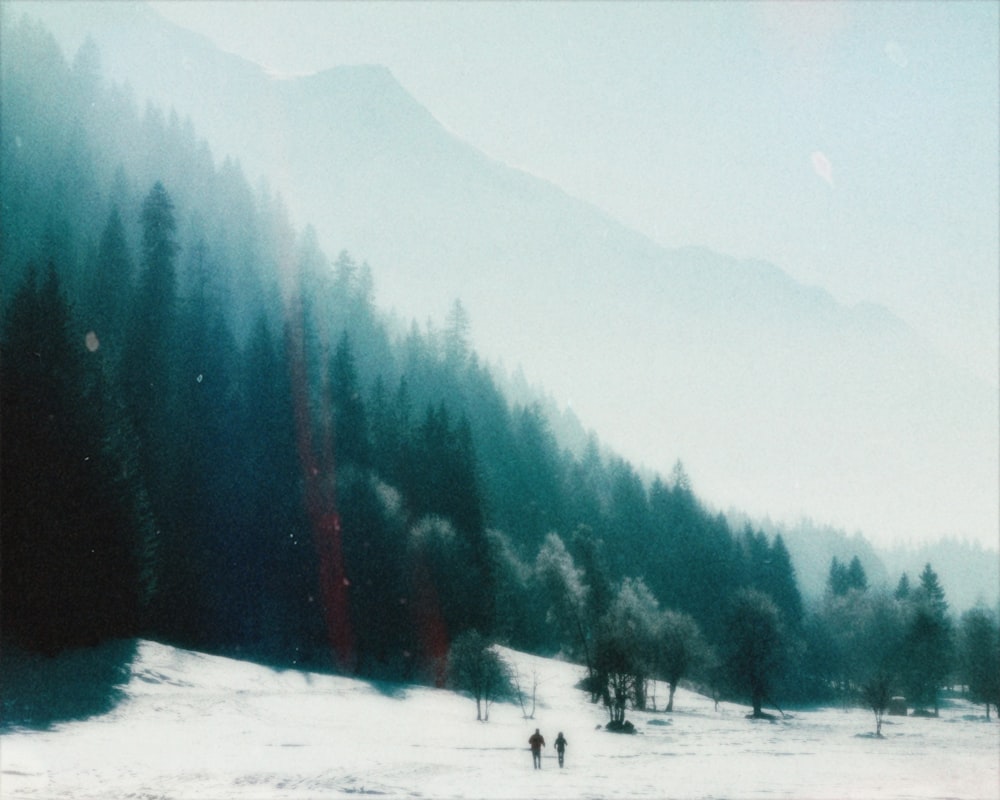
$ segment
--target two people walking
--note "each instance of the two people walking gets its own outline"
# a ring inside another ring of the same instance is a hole
[[[533,759],[533,764],[535,769],[541,769],[541,750],[545,745],[544,737],[540,734],[540,730],[536,728],[535,733],[528,739],[531,750]],[[564,764],[564,759],[565,749],[568,743],[561,731],[558,736],[554,744],[558,757],[559,766],[562,768]]]

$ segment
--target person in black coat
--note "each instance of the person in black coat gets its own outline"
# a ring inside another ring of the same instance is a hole
[[[555,748],[557,752],[559,765],[561,769],[564,764],[564,757],[565,749],[568,743],[561,731],[560,731],[557,738],[554,743]]]

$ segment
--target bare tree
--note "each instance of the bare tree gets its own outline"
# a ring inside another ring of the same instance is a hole
[[[522,683],[522,678],[520,670],[515,666],[511,667],[510,675],[514,690],[518,699],[524,719],[533,719],[536,709],[537,689],[539,685],[539,678],[537,669],[532,668],[531,673],[530,706],[530,712],[528,709],[528,700],[526,696],[526,690]]]

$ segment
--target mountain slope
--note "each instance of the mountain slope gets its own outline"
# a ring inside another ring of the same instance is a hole
[[[955,535],[993,544],[998,537],[998,393],[953,368],[883,308],[841,306],[820,289],[802,286],[772,265],[740,261],[700,249],[665,250],[549,184],[489,159],[449,133],[381,67],[338,67],[311,77],[279,79],[167,23],[142,4],[83,4],[72,22],[55,3],[37,10],[69,49],[88,31],[95,37],[110,74],[129,80],[137,92],[191,115],[217,152],[237,154],[251,174],[263,174],[284,193],[298,220],[313,222],[327,250],[345,248],[374,266],[380,303],[408,317],[443,316],[453,298],[460,297],[470,315],[478,351],[522,366],[531,381],[542,384],[622,454],[663,472],[679,458],[684,461],[699,493],[716,503],[787,518],[804,514],[882,539]]]

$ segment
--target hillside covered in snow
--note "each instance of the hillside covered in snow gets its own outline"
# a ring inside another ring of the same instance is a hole
[[[0,740],[3,798],[273,798],[277,800],[371,794],[386,797],[471,798],[997,798],[1000,727],[964,701],[945,702],[940,718],[893,717],[886,721],[884,739],[874,739],[872,715],[860,709],[824,708],[791,711],[775,722],[747,720],[745,706],[721,703],[679,688],[673,713],[630,711],[637,735],[614,735],[602,729],[607,713],[574,686],[585,673],[579,666],[502,649],[502,654],[529,686],[538,678],[534,719],[525,719],[519,703],[496,703],[487,723],[477,722],[473,700],[450,691],[410,685],[375,683],[325,674],[282,670],[141,641],[119,703],[109,713],[37,730],[5,728]],[[546,738],[542,770],[533,771],[526,741],[537,726]],[[568,740],[565,768],[559,769],[552,744],[560,730]],[[666,690],[657,687],[661,709]]]

